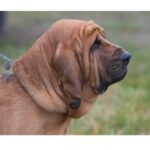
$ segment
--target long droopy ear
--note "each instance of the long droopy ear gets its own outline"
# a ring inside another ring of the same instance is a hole
[[[60,43],[58,47],[57,48],[55,55],[54,62],[56,69],[57,70],[59,70],[59,74],[61,74],[60,79],[61,80],[63,93],[65,94],[67,100],[67,104],[69,107],[69,109],[76,110],[79,108],[81,101],[82,83],[82,81],[81,68],[80,68],[76,57],[77,57],[73,51],[68,48],[64,46]]]
[[[79,61],[82,68],[84,72],[85,80],[89,80],[90,65],[89,54],[89,49],[91,45],[89,45],[93,39],[91,39],[91,37],[93,38],[92,33],[93,35],[94,30],[98,29],[97,28],[97,27],[93,21],[89,21],[86,25],[87,26],[83,26],[80,30],[80,34],[79,35],[75,35],[74,39],[75,39],[76,50],[79,57],[77,58],[81,59]],[[82,59],[81,57],[82,55]]]
[[[37,42],[37,44],[35,43],[28,52],[19,59],[17,60],[13,66],[13,70],[17,77],[20,83],[23,87],[29,94],[38,105],[44,109],[50,112],[55,112],[66,113],[66,105],[58,96],[54,90],[51,83],[52,80],[55,80],[55,76],[53,75],[53,71],[50,66],[48,61],[48,57],[47,57],[49,54],[47,54],[46,50],[49,50],[49,53],[50,53],[50,47],[46,47],[46,49],[44,46],[40,45],[40,42]]]

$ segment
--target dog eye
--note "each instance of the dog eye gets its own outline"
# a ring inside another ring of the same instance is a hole
[[[101,42],[98,38],[96,38],[92,46],[91,45],[91,50],[95,50],[99,48],[100,48]]]

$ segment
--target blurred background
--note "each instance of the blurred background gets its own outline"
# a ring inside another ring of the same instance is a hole
[[[111,86],[104,95],[100,95],[97,99],[97,101],[89,113],[85,116],[79,119],[72,121],[72,125],[70,127],[70,134],[84,134],[117,135],[129,135],[150,134],[150,12],[101,12],[67,12],[0,12],[0,53],[1,53],[11,58],[16,59],[17,58],[30,48],[34,41],[44,33],[56,20],[64,18],[80,19],[89,20],[93,20],[100,25],[105,29],[108,40],[119,45],[128,51],[132,54],[132,58],[129,67],[128,73],[125,79],[118,83]],[[4,71],[2,65],[3,62],[0,59],[0,70],[1,74]]]

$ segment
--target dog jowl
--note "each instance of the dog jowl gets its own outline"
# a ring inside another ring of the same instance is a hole
[[[117,45],[113,44],[110,42],[106,40],[104,36],[97,36],[92,46],[91,47],[91,55],[95,58],[98,65],[98,70],[99,84],[95,87],[98,93],[103,93],[107,90],[108,86],[121,80],[124,78],[127,72],[127,66],[129,63],[131,56],[127,51]]]

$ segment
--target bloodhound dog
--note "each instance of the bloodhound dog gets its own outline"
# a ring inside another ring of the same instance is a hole
[[[104,29],[92,21],[73,20],[67,19],[62,19],[53,24],[48,31],[41,36],[25,54],[15,61],[15,62],[12,66],[13,73],[7,76],[3,74],[0,78],[0,134],[23,134],[27,135],[36,134],[66,134],[68,129],[69,124],[72,118],[79,118],[86,114],[94,103],[98,95],[104,93],[110,85],[123,79],[127,72],[127,66],[131,57],[131,55],[120,47],[108,41],[106,38]]]

